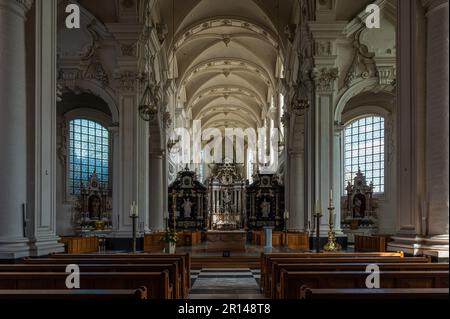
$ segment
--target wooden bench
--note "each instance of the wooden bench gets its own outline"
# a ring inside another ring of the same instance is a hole
[[[354,239],[355,251],[366,252],[385,252],[387,249],[387,244],[390,237],[386,235],[375,235],[371,236],[355,235]]]
[[[60,242],[64,244],[66,248],[67,253],[71,254],[82,253],[98,252],[99,248],[99,237],[61,237]]]
[[[372,258],[378,262],[382,262],[382,260],[393,258],[397,259],[402,259],[406,262],[431,262],[430,257],[404,257],[403,252],[393,253],[389,253],[383,252],[385,253],[261,253],[261,286],[264,291],[271,273],[271,261],[277,259],[296,259],[308,260],[306,259],[322,260],[322,262],[333,262],[333,259],[344,258],[354,258],[353,262],[365,262]],[[365,260],[360,258],[366,258]]]
[[[183,296],[183,282],[176,262],[162,264],[86,264],[83,262],[76,263],[80,268],[81,275],[85,272],[160,272],[166,270],[169,272],[169,284],[174,288],[174,298],[181,299],[187,296]],[[48,264],[26,264],[4,265],[0,265],[0,273],[3,272],[65,272],[67,264],[54,264],[50,263]],[[93,262],[90,259],[89,262]]]
[[[336,258],[268,258],[267,269],[265,273],[261,275],[262,289],[267,296],[271,295],[271,292],[274,288],[271,281],[275,281],[274,276],[274,265],[282,263],[285,264],[322,264],[351,263],[405,263],[403,264],[412,263],[430,263],[430,259],[427,257],[346,257],[340,257]]]
[[[430,299],[449,299],[449,290],[445,288],[429,288],[407,289],[398,288],[378,289],[311,289],[305,286],[301,286],[299,289],[299,299],[322,299],[345,300],[372,299],[415,299],[419,300]]]
[[[148,253],[130,254],[126,253],[108,254],[65,254],[55,253],[48,256],[50,258],[61,258],[65,259],[80,258],[90,258],[94,257],[99,259],[102,258],[162,258],[172,258],[176,257],[178,258],[182,258],[183,260],[184,267],[189,274],[190,272],[190,266],[191,262],[189,253],[177,253],[173,254],[159,253]]]
[[[104,265],[117,264],[135,265],[150,264],[156,264],[177,263],[178,272],[181,279],[181,293],[179,293],[175,287],[176,292],[176,296],[180,294],[182,298],[187,298],[190,288],[190,259],[188,264],[184,255],[179,256],[166,254],[156,255],[151,255],[151,256],[143,254],[141,258],[132,257],[130,258],[126,258],[122,255],[116,256],[118,255],[80,255],[84,257],[78,257],[68,258],[60,256],[56,258],[52,258],[56,255],[51,255],[51,258],[26,258],[22,261],[27,264],[61,264],[65,265],[70,264],[100,264]]]
[[[80,276],[80,288],[89,290],[92,289],[132,289],[143,286],[147,287],[149,299],[173,299],[173,291],[169,283],[169,274],[167,270],[160,272],[136,272],[132,273],[122,272],[106,272],[82,273]],[[39,290],[66,289],[66,281],[68,274],[64,272],[6,272],[0,274],[0,289],[35,289]]]
[[[0,290],[0,300],[46,300],[50,299],[55,300],[87,300],[91,301],[104,300],[143,300],[148,299],[146,287],[141,287],[138,289],[92,289],[88,290],[82,289],[67,289],[37,290],[26,290],[22,289],[18,290]]]
[[[280,283],[277,289],[277,298],[282,299],[299,299],[298,288],[305,285],[313,289],[333,289],[340,288],[345,289],[362,288],[366,288],[366,279],[368,275],[366,272],[357,271],[341,272],[325,272],[306,271],[304,272],[294,272],[283,270],[281,272]],[[380,271],[380,288],[448,288],[449,284],[448,271]]]
[[[272,275],[269,279],[266,295],[271,298],[276,298],[276,288],[280,282],[280,275],[282,270],[291,271],[301,271],[299,272],[308,271],[365,271],[368,265],[373,264],[373,262],[360,262],[362,263],[347,262],[343,261],[339,263],[328,263],[324,264],[312,263],[306,263],[302,264],[298,263],[286,263],[275,261],[272,266]],[[449,271],[449,263],[392,263],[388,262],[386,263],[377,263],[381,271],[406,271],[410,270],[421,271]]]

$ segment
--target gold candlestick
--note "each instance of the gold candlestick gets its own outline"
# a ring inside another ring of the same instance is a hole
[[[340,244],[338,243],[337,243],[335,234],[334,229],[334,210],[335,208],[332,202],[332,200],[330,200],[330,206],[328,207],[329,213],[329,223],[328,242],[325,244],[324,249],[326,251],[332,252],[336,251],[340,251],[342,249]]]

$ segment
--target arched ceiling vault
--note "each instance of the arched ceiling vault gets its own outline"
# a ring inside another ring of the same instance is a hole
[[[291,20],[293,0],[175,0],[160,2],[159,7],[162,21],[168,21],[169,34],[165,44],[167,52],[170,52],[169,64],[171,63],[175,72],[174,76],[177,89],[177,101],[190,115],[192,120],[201,120],[203,127],[211,127],[257,128],[262,126],[271,101],[278,85],[277,65],[282,61],[286,40],[283,31],[286,22]]]

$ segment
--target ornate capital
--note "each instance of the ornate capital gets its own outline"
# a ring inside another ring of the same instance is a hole
[[[23,7],[25,11],[25,13],[29,10],[30,10],[32,6],[34,1],[32,0],[15,0],[15,2],[23,6]]]
[[[4,9],[19,15],[25,19],[27,13],[31,8],[33,4],[34,0],[0,0],[0,7],[2,10]]]
[[[123,92],[133,93],[138,91],[138,86],[140,78],[141,80],[141,75],[139,72],[135,71],[116,71],[114,77],[118,82],[118,88]]]
[[[316,84],[316,90],[319,92],[325,92],[334,91],[335,89],[335,82],[338,77],[339,72],[337,68],[322,68],[320,69],[316,69],[313,71],[315,84]]]

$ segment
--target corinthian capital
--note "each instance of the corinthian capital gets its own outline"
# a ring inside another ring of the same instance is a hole
[[[30,10],[34,1],[35,0],[15,0],[16,2],[24,7],[25,11],[25,13],[29,10]]]
[[[6,10],[12,13],[20,16],[24,18],[26,17],[26,14],[31,8],[34,0],[0,0],[0,10]]]

